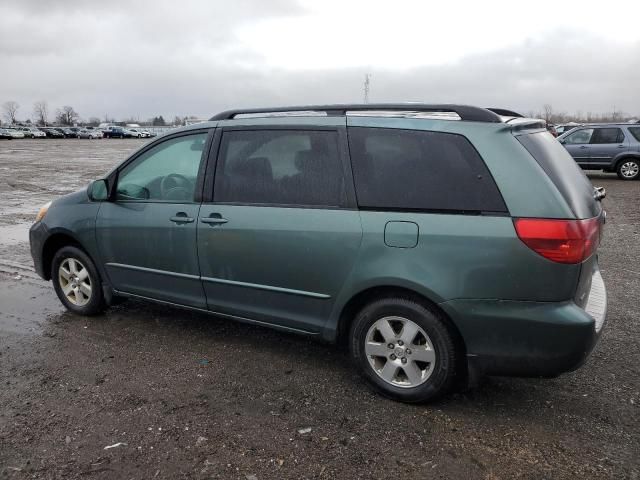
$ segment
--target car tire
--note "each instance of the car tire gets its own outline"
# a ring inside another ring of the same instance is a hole
[[[433,400],[449,391],[453,385],[455,380],[458,354],[453,336],[443,318],[439,313],[424,304],[405,298],[383,298],[369,304],[358,313],[351,326],[350,335],[350,352],[353,360],[362,375],[375,390],[391,399],[409,403],[421,403]]]
[[[99,314],[106,308],[100,276],[91,258],[82,250],[73,246],[66,246],[57,251],[52,261],[51,278],[57,295],[64,306],[70,311],[79,315],[90,316]]]
[[[616,170],[618,177],[623,180],[637,180],[640,176],[640,160],[633,158],[625,158],[620,161]]]

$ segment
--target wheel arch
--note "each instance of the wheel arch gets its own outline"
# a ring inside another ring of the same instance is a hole
[[[54,256],[57,251],[66,246],[73,246],[80,249],[91,258],[91,256],[78,239],[72,234],[66,231],[56,231],[49,236],[43,245],[42,251],[43,271],[46,280],[51,280],[51,269]]]
[[[409,288],[391,285],[381,285],[367,288],[355,294],[345,303],[340,312],[335,332],[335,341],[344,346],[347,342],[351,325],[357,313],[369,303],[382,298],[401,298],[413,301],[421,304],[441,318],[453,336],[456,347],[459,351],[462,359],[466,358],[466,346],[463,336],[455,323],[444,310],[439,307],[438,304],[423,294]]]
[[[631,152],[625,152],[620,154],[615,158],[615,159],[613,163],[614,165],[614,172],[615,170],[616,172],[620,165],[624,160],[631,159],[638,161],[640,161],[640,151],[639,153]]]

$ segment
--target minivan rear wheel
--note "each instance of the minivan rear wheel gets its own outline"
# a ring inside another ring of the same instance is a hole
[[[423,304],[405,298],[385,298],[374,302],[362,309],[352,324],[350,339],[350,348],[351,354],[358,368],[364,377],[375,390],[392,399],[412,403],[427,402],[445,393],[452,387],[456,371],[456,350],[453,338],[448,328],[440,316]]]
[[[102,312],[105,308],[105,302],[102,289],[102,283],[94,263],[86,253],[74,246],[66,246],[57,251],[53,258],[51,276],[56,294],[66,308],[76,314],[88,316],[95,315]]]
[[[617,170],[618,177],[624,180],[633,180],[637,179],[640,175],[640,164],[639,160],[627,158],[622,160],[619,164]]]

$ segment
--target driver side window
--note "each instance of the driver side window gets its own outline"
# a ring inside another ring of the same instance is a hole
[[[565,144],[589,144],[594,130],[592,129],[581,129],[567,136],[565,140]]]
[[[205,144],[207,133],[200,133],[174,138],[163,142],[155,146],[141,155],[119,172],[116,195],[116,200],[133,201],[152,201],[186,203],[193,202],[196,182]]]

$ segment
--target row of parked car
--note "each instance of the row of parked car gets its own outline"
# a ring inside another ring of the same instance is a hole
[[[557,126],[555,127],[561,133],[556,137],[583,170],[601,170],[607,172],[615,172],[621,180],[635,180],[640,178],[640,123],[610,123],[608,124],[572,124]]]
[[[136,128],[128,128],[117,126],[112,126],[104,128],[92,127],[30,127],[14,126],[12,127],[0,128],[0,139],[37,138],[67,138],[90,139],[113,138],[150,138],[156,135],[144,129]]]

